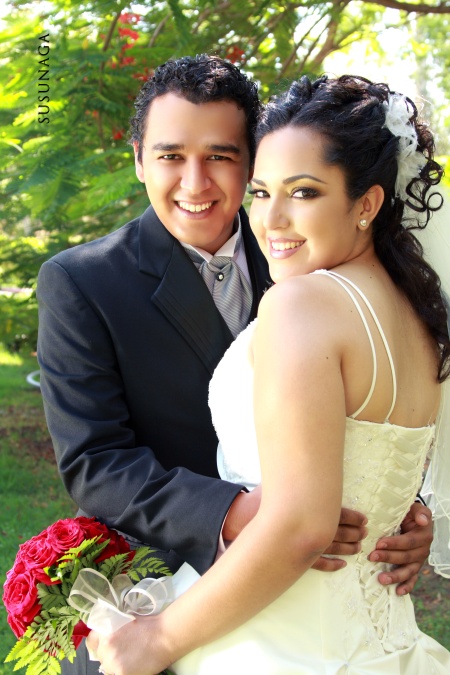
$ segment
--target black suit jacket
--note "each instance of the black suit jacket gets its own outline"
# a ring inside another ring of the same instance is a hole
[[[93,515],[125,533],[161,549],[172,550],[202,573],[213,562],[223,519],[240,487],[218,479],[216,464],[216,439],[208,406],[208,384],[214,368],[233,339],[199,273],[178,241],[165,229],[150,206],[142,216],[103,238],[62,252],[43,265],[38,277],[39,323],[38,354],[45,411],[61,476],[72,498],[86,514]],[[254,294],[251,318],[256,315],[257,306],[269,279],[267,265],[251,232],[244,209],[240,211],[244,240]]]

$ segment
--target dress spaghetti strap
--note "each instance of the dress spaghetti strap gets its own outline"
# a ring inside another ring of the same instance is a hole
[[[389,421],[390,416],[395,406],[397,393],[396,374],[391,352],[383,330],[374,310],[370,302],[360,289],[351,281],[347,278],[333,271],[325,270],[316,270],[314,273],[325,275],[335,280],[347,293],[352,300],[361,318],[370,342],[373,360],[373,376],[371,386],[366,399],[356,412],[348,416],[354,419],[366,408],[372,397],[376,381],[377,373],[377,361],[376,352],[372,335],[366,319],[357,298],[348,286],[354,289],[363,301],[374,321],[384,345],[390,366],[393,386],[393,394],[391,406],[385,420]]]

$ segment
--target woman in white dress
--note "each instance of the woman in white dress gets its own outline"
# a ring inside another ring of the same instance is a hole
[[[219,365],[211,383],[210,404],[220,443],[218,459],[222,477],[252,486],[262,483],[262,503],[257,515],[213,567],[159,616],[141,617],[109,637],[91,636],[104,672],[119,675],[151,675],[170,665],[176,675],[343,675],[421,675],[450,673],[450,653],[417,628],[411,599],[377,583],[377,574],[387,568],[366,558],[378,537],[395,533],[421,485],[424,463],[434,439],[442,386],[450,371],[450,345],[445,308],[436,275],[423,259],[421,248],[409,229],[420,215],[424,225],[443,200],[431,194],[443,171],[433,159],[433,138],[410,100],[359,77],[344,76],[336,79],[303,77],[286,93],[266,106],[259,125],[257,154],[252,189],[251,225],[269,262],[274,286],[264,295],[257,319],[237,338]],[[347,557],[347,567],[330,576],[309,568],[333,538],[342,504],[366,513],[369,533],[359,554]]]

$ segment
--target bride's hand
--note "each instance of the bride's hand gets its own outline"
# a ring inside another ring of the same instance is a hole
[[[108,675],[157,675],[166,668],[176,659],[170,654],[163,642],[159,616],[153,617],[146,617],[136,617],[135,621],[129,623],[110,635],[103,636],[92,630],[86,640],[86,646],[95,659],[100,661],[99,670]]]

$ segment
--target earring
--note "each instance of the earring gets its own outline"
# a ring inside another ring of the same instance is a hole
[[[364,229],[365,228],[368,226],[368,223],[366,219],[361,219],[359,222],[360,227]]]

